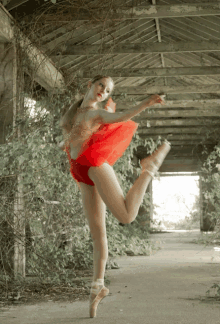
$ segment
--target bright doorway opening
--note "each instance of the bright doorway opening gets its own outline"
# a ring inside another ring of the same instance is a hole
[[[194,230],[200,228],[200,206],[199,175],[196,173],[183,173],[180,172],[176,173],[164,173],[160,175],[160,177],[153,179],[152,183],[153,217],[153,222],[152,226],[160,230]]]

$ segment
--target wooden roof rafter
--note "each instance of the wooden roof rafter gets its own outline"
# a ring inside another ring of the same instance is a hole
[[[99,10],[94,10],[93,15],[87,15],[83,12],[75,14],[71,10],[63,20],[53,26],[53,19],[56,23],[56,15],[45,15],[45,22],[52,27],[45,27],[41,49],[51,58],[57,67],[71,75],[81,77],[81,85],[87,84],[89,78],[100,72],[113,76],[116,86],[112,97],[117,103],[117,110],[121,111],[140,101],[152,93],[166,93],[166,106],[157,105],[135,117],[135,121],[140,122],[137,134],[144,138],[151,137],[155,139],[160,135],[171,141],[172,149],[167,158],[170,162],[175,154],[179,159],[179,166],[185,162],[178,157],[194,155],[207,133],[210,137],[206,144],[211,146],[215,144],[216,135],[220,125],[219,109],[220,105],[220,16],[220,1],[209,1],[201,3],[197,0],[192,3],[188,0],[176,0],[176,5],[170,0],[162,1],[158,0],[138,1],[138,7],[132,7],[133,1],[127,1],[120,2],[112,17],[110,13],[104,23],[104,10],[100,5],[103,15],[99,16]],[[100,1],[91,1],[89,5],[95,7]],[[101,18],[94,22],[95,17]],[[145,152],[143,148],[143,157]]]
[[[21,37],[20,44],[21,48],[23,48],[28,56],[31,63],[29,68],[31,69],[31,73],[35,80],[46,89],[50,91],[54,91],[63,92],[65,88],[64,80],[62,74],[57,69],[50,59],[43,54],[42,52],[32,45],[30,40],[26,36],[21,33]],[[4,7],[0,3],[0,42],[4,42],[13,43],[14,29],[16,25],[13,17],[6,11]]]
[[[54,51],[51,51],[51,56],[57,55],[57,52],[63,55],[92,55],[97,54],[102,55],[110,53],[115,54],[123,53],[121,54],[130,53],[144,53],[142,54],[151,53],[157,54],[164,53],[170,53],[201,52],[209,52],[220,51],[220,41],[210,40],[212,41],[203,41],[193,42],[189,41],[187,42],[181,41],[173,43],[174,42],[166,43],[156,43],[152,42],[140,43],[131,43],[127,44],[121,43],[116,45],[112,44],[103,45],[72,45],[71,43],[67,43],[62,46],[62,50],[55,49]]]
[[[161,32],[160,27],[159,20],[160,19],[156,18],[155,19],[156,28],[158,37],[158,41],[160,44],[162,40],[161,36]],[[162,66],[164,68],[166,67],[164,58],[163,53],[160,53]],[[156,0],[152,0],[152,4],[155,5],[156,5]],[[165,76],[164,81],[165,81],[165,85],[167,85],[167,81]]]
[[[77,20],[81,20],[85,21],[89,20],[98,19],[102,22],[102,19],[107,20],[118,20],[120,21],[128,19],[159,18],[187,17],[202,16],[215,16],[220,14],[220,3],[215,1],[209,2],[200,2],[177,4],[155,5],[138,6],[119,4],[112,9],[105,7],[109,11],[107,16],[103,6],[101,9],[100,6],[96,7],[90,7],[90,12],[85,13],[81,11],[77,11],[77,15],[74,15],[74,7],[72,13],[69,9],[69,14],[62,21],[67,23],[70,19]],[[53,20],[56,21],[56,16],[49,15],[48,18],[52,22]]]
[[[4,1],[5,0],[3,0],[3,4],[8,11],[10,11],[29,1],[30,0],[13,0],[5,1],[6,2],[8,3],[6,4],[4,4]]]
[[[197,66],[195,67],[189,67],[167,68],[153,68],[147,69],[149,68],[135,69],[103,69],[102,72],[104,74],[109,74],[113,77],[124,77],[128,78],[137,77],[170,77],[189,76],[193,76],[220,75],[220,66],[211,66],[213,67],[208,66],[200,67],[202,66]],[[94,73],[94,69],[93,71],[78,71],[80,76],[84,78],[91,78]]]

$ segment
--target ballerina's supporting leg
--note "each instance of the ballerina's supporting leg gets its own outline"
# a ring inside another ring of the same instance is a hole
[[[95,240],[93,240],[93,265],[94,269],[93,280],[91,287],[90,294],[90,316],[91,318],[96,317],[97,308],[100,301],[109,294],[109,290],[104,286],[104,276],[106,264],[108,256],[108,248],[107,239],[106,235],[102,237],[101,238],[98,234]]]
[[[80,182],[80,187],[82,196],[83,210],[89,224],[91,235],[93,242],[93,281],[91,286],[90,295],[90,317],[96,317],[97,308],[99,303],[104,297],[108,295],[109,291],[104,285],[104,279],[106,264],[108,257],[108,244],[107,239],[105,219],[106,213],[106,206],[100,196],[95,186],[93,187]]]

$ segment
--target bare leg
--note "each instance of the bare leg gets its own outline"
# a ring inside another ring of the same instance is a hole
[[[125,205],[128,212],[129,210],[129,215],[130,215],[129,219],[129,223],[135,220],[135,219],[137,215],[141,204],[142,204],[144,196],[146,192],[146,190],[149,184],[152,179],[152,177],[149,173],[145,172],[142,172],[140,176],[136,179],[133,185],[129,190],[126,196],[125,201]]]
[[[108,257],[108,245],[107,240],[105,218],[106,210],[106,206],[102,200],[95,186],[94,187],[87,185],[83,183],[80,183],[80,188],[82,196],[83,207],[84,213],[88,221],[93,242],[93,281],[91,286],[90,297],[90,317],[95,317],[97,308],[99,303],[110,291],[104,286],[104,279],[106,264]]]
[[[138,179],[137,178],[133,185],[128,192],[126,196],[125,202],[126,208],[129,212],[130,213],[137,216],[139,208],[142,202],[147,188],[155,173],[161,165],[170,148],[169,142],[166,141],[162,146],[149,157],[142,159],[140,163],[142,167],[142,172]],[[136,216],[132,216],[134,217],[132,221],[136,218]]]
[[[93,281],[95,281],[98,279],[104,279],[106,264],[108,257],[108,246],[106,233],[105,235],[100,234],[98,230],[94,235],[93,244],[93,270],[94,268],[93,275]]]
[[[135,182],[128,192],[125,198],[124,197],[123,192],[113,169],[108,163],[104,163],[101,167],[90,167],[88,174],[90,178],[95,184],[102,199],[115,217],[122,223],[131,223],[136,217],[138,213],[139,208],[143,200],[147,187],[152,179],[152,176],[160,166],[170,149],[170,147],[168,144],[164,144],[149,157],[146,158],[141,161],[141,164],[143,171],[139,177]]]
[[[96,281],[96,279],[104,279],[105,269],[106,264],[108,256],[108,248],[105,219],[106,215],[106,206],[102,200],[95,186],[94,187],[83,183],[78,183],[80,184],[80,188],[82,199],[83,210],[88,222],[90,228],[91,236],[93,243],[93,262],[94,268],[93,277],[93,281]]]

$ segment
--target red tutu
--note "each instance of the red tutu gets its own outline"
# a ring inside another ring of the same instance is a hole
[[[131,141],[133,136],[137,129],[139,125],[133,121],[129,120],[130,121],[111,124],[105,124],[100,126],[99,130],[90,137],[89,141],[84,144],[78,158],[74,161],[82,165],[93,166],[99,166],[106,162],[112,166],[123,154],[129,145]]]
[[[90,137],[82,146],[82,148],[76,160],[71,159],[69,152],[66,149],[71,166],[70,170],[73,177],[77,182],[83,182],[91,185],[95,185],[88,176],[88,171],[90,166],[99,166],[106,162],[112,166],[123,154],[129,145],[131,141],[134,134],[138,128],[139,124],[133,121],[129,120],[130,121],[116,123],[112,124],[105,124],[101,125],[99,129],[94,133]],[[110,98],[105,108],[107,111],[109,106],[115,112],[115,103]]]

